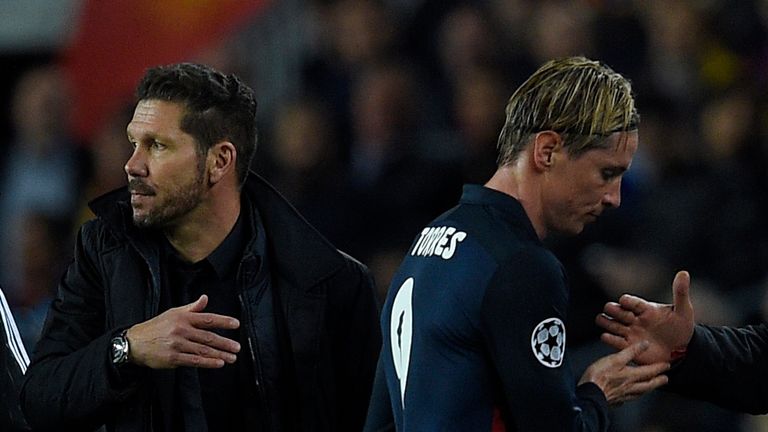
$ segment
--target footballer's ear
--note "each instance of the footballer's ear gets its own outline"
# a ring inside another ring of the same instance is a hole
[[[549,130],[538,132],[533,139],[533,156],[532,160],[536,169],[542,171],[548,170],[553,162],[553,156],[561,150],[563,142],[561,135],[554,131]]]
[[[232,173],[236,175],[236,162],[237,152],[235,147],[231,142],[225,141],[221,141],[212,146],[208,151],[207,160],[207,166],[209,177],[209,183],[212,185],[217,183],[229,174]]]

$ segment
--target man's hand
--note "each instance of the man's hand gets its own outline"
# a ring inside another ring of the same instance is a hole
[[[199,299],[192,303],[179,307],[170,309],[149,320],[131,327],[126,334],[130,346],[129,362],[155,369],[175,368],[181,366],[208,368],[221,368],[227,363],[234,363],[240,348],[239,343],[210,331],[209,329],[235,329],[239,327],[238,319],[211,313],[203,313],[209,298],[203,294]]]
[[[608,331],[601,336],[603,342],[617,349],[622,349],[642,341],[648,341],[650,346],[634,359],[639,364],[649,364],[659,362],[670,362],[684,355],[693,333],[694,323],[694,313],[689,294],[690,277],[687,272],[681,271],[676,274],[673,284],[673,305],[650,302],[638,297],[625,294],[619,299],[619,303],[607,303],[604,308],[604,312],[596,318],[596,324]]]
[[[603,391],[609,404],[613,405],[622,403],[640,396],[667,383],[669,378],[661,374],[669,369],[669,363],[661,362],[643,366],[632,366],[628,364],[648,349],[649,343],[644,341],[632,345],[617,353],[601,358],[587,368],[579,383],[593,382]]]

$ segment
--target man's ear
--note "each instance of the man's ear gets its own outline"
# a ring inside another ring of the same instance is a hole
[[[549,169],[553,162],[553,155],[559,151],[562,147],[562,137],[557,132],[551,131],[541,131],[536,134],[533,141],[533,156],[532,160],[536,169],[540,171],[544,171]]]
[[[237,153],[235,146],[230,142],[226,141],[222,141],[212,146],[208,152],[207,163],[210,185],[216,184],[224,178],[230,173],[235,173],[235,168]]]

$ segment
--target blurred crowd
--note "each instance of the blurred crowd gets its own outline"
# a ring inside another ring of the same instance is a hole
[[[410,242],[421,226],[456,203],[463,183],[483,183],[495,171],[496,139],[503,123],[506,100],[521,82],[547,59],[580,54],[603,61],[632,80],[641,115],[640,148],[623,184],[622,205],[577,237],[547,240],[568,271],[573,291],[568,333],[569,349],[578,368],[605,352],[593,321],[603,304],[627,291],[658,300],[669,300],[675,270],[690,270],[697,322],[738,325],[768,320],[768,140],[768,2],[757,0],[592,0],[570,1],[536,0],[279,0],[240,33],[193,59],[240,75],[252,84],[260,101],[259,149],[255,169],[273,183],[333,244],[369,265],[382,295]],[[122,167],[131,151],[124,129],[132,113],[131,101],[85,143],[68,135],[68,88],[54,61],[33,67],[14,81],[0,163],[0,282],[6,291],[28,348],[33,347],[56,283],[69,260],[75,229],[89,217],[87,201],[126,182]],[[765,419],[745,417],[659,392],[615,410],[614,431],[768,431]]]

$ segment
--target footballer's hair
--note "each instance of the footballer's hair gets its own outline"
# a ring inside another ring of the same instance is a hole
[[[498,140],[498,165],[503,166],[513,163],[535,133],[549,130],[557,132],[563,137],[564,146],[573,158],[591,149],[607,147],[608,136],[616,132],[624,132],[637,129],[640,120],[635,105],[630,81],[602,63],[582,57],[569,57],[549,61],[542,66],[518,88],[510,98],[506,107],[506,120]]]

